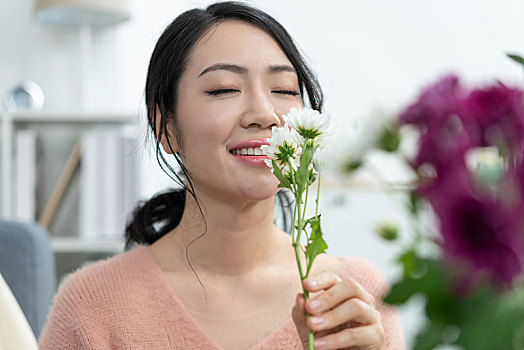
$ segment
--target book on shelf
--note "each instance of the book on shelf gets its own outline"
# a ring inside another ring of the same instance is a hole
[[[126,219],[131,213],[138,197],[138,181],[137,168],[138,160],[136,135],[125,128],[87,129],[75,135],[67,134],[63,137],[57,137],[41,134],[46,130],[32,129],[18,129],[14,135],[12,176],[13,176],[13,219],[20,221],[45,223],[52,236],[78,238],[94,242],[121,241],[124,236]],[[55,156],[55,151],[63,142],[67,149],[63,149],[59,157]],[[69,212],[69,221],[63,222],[64,212]],[[52,143],[54,147],[46,147]],[[50,169],[45,167],[59,167]]]
[[[15,220],[29,222],[34,222],[36,213],[36,194],[37,172],[37,133],[31,129],[23,129],[16,132],[15,149],[15,160],[14,175],[15,183],[14,200],[15,208],[14,212]]]
[[[87,240],[106,239],[116,240],[122,238],[125,230],[126,217],[133,208],[136,198],[136,170],[135,139],[131,136],[127,135],[121,130],[89,130],[83,134],[82,139],[81,183],[80,196],[81,200],[80,207],[80,237]]]

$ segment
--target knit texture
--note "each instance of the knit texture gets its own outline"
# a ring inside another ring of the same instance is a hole
[[[141,245],[129,251],[85,267],[72,274],[61,284],[55,297],[44,329],[39,340],[39,350],[81,349],[138,349],[223,350],[194,321],[165,278],[146,245]],[[387,291],[387,282],[366,260],[357,258],[340,258],[345,262],[337,274],[342,278],[353,278],[379,301]],[[249,350],[296,350],[301,349],[299,337],[292,319],[290,305],[290,318]],[[378,307],[386,334],[385,350],[404,350],[404,342],[398,315],[395,309],[379,302]]]

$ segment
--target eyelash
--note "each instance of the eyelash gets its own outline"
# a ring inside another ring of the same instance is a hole
[[[207,91],[206,93],[213,96],[217,96],[223,94],[228,94],[230,93],[239,92],[239,90],[233,89],[217,89],[219,90]],[[297,96],[300,94],[299,93],[293,90],[277,90],[272,92],[277,93],[284,94],[286,95]]]

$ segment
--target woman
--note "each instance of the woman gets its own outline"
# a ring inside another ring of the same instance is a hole
[[[364,261],[353,259],[334,259],[323,254],[316,258],[311,276],[302,283],[312,296],[305,304],[290,236],[274,225],[273,206],[278,182],[257,153],[274,126],[283,126],[282,116],[292,107],[303,107],[306,93],[310,107],[320,110],[322,106],[322,91],[284,28],[264,12],[239,3],[217,3],[204,10],[195,9],[184,13],[172,22],[159,39],[151,59],[146,86],[146,101],[149,123],[157,141],[157,153],[170,171],[169,161],[174,158],[183,170],[182,178],[172,172],[185,188],[159,195],[136,210],[126,234],[128,244],[139,243],[138,247],[104,262],[100,262],[75,273],[60,288],[39,343],[41,349],[104,348],[158,349],[307,349],[308,327],[315,331],[315,349],[400,349],[404,347],[396,311],[381,304],[380,299],[387,287],[385,281]],[[158,151],[160,145],[171,158],[165,160]],[[306,320],[305,310],[313,316]],[[244,149],[253,155],[242,155]]]

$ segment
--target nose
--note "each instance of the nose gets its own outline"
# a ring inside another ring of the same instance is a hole
[[[266,93],[261,89],[254,89],[246,97],[246,102],[244,112],[241,119],[241,126],[245,128],[256,127],[264,129],[270,129],[274,126],[281,127],[284,123],[282,118],[276,112],[273,104],[271,100],[270,92]]]

